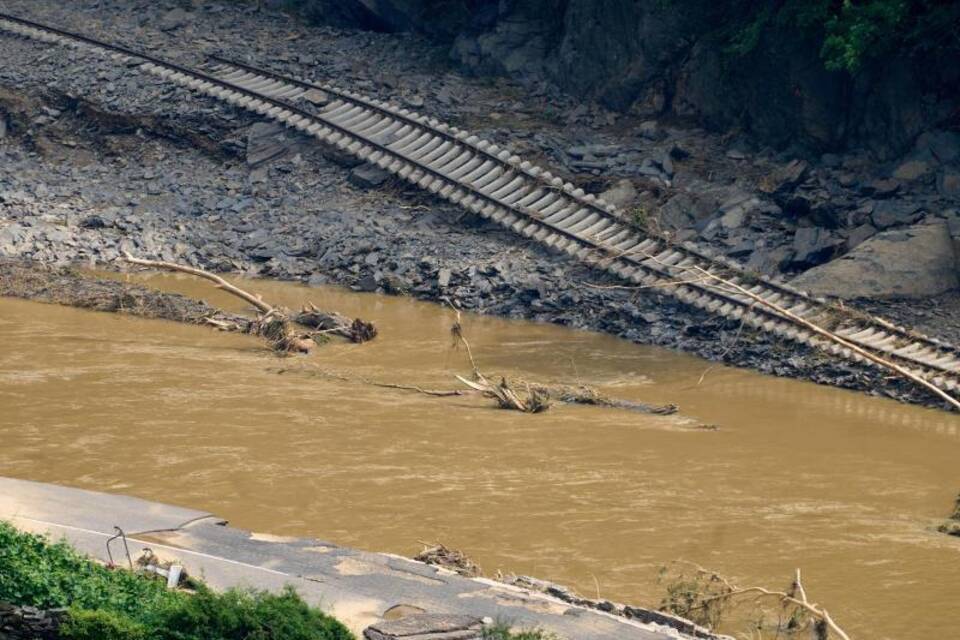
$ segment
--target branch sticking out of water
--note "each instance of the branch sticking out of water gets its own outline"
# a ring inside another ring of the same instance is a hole
[[[735,283],[699,266],[680,266],[668,265],[649,253],[639,252],[641,256],[656,263],[684,273],[694,273],[709,287],[720,291],[742,295],[786,318],[806,328],[829,341],[852,351],[860,356],[909,380],[933,393],[947,402],[956,410],[960,410],[960,401],[933,384],[923,376],[882,357],[855,344],[833,332],[794,313],[782,306],[771,302]]]
[[[827,640],[832,632],[842,640],[851,640],[849,635],[838,625],[825,608],[818,604],[810,601],[801,580],[801,572],[798,567],[789,589],[785,591],[778,591],[756,586],[741,587],[717,572],[705,569],[697,564],[685,561],[675,561],[674,565],[688,565],[695,570],[694,579],[688,578],[681,570],[667,586],[667,597],[661,605],[662,609],[715,628],[719,625],[724,612],[723,604],[749,595],[754,602],[765,599],[776,600],[785,610],[781,613],[787,616],[787,621],[778,623],[777,633],[784,630],[798,631],[811,623],[816,639]]]
[[[328,334],[335,333],[356,342],[362,342],[373,339],[378,333],[375,326],[358,318],[352,321],[341,314],[323,312],[310,304],[297,314],[292,314],[287,310],[268,304],[259,296],[233,285],[220,276],[201,269],[169,262],[135,258],[126,251],[121,260],[128,263],[153,269],[184,273],[211,281],[219,288],[251,304],[259,313],[256,320],[251,323],[250,331],[267,339],[276,351],[308,353],[314,345],[325,340]],[[311,332],[296,331],[295,324],[316,329]],[[217,322],[211,322],[215,326],[226,328]]]

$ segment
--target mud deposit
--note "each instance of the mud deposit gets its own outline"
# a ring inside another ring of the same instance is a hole
[[[651,416],[609,409],[559,405],[538,416],[498,410],[480,398],[435,398],[335,379],[336,375],[455,389],[454,374],[470,371],[464,354],[450,349],[450,312],[408,299],[258,281],[252,287],[277,304],[296,307],[305,302],[377,321],[381,337],[363,346],[334,341],[307,357],[277,359],[254,338],[185,325],[0,298],[0,474],[128,494],[215,512],[241,527],[283,535],[310,535],[348,545],[412,555],[421,549],[418,540],[438,541],[467,551],[487,572],[520,572],[569,584],[586,594],[645,605],[660,601],[656,572],[662,562],[681,557],[719,570],[743,583],[782,587],[800,565],[808,591],[855,637],[873,639],[952,638],[960,619],[954,596],[960,588],[960,540],[936,532],[960,486],[960,417],[862,395],[713,365],[692,357],[605,336],[553,326],[468,315],[463,322],[482,370],[544,381],[581,381],[619,398],[681,405],[677,416]],[[230,311],[241,311],[234,299],[190,280],[156,276],[148,281]],[[714,432],[694,428],[700,422],[720,425]]]

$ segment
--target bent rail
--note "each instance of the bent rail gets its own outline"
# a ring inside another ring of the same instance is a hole
[[[291,78],[241,62],[212,56],[210,71],[192,69],[146,54],[53,27],[0,13],[0,30],[46,42],[64,45],[115,58],[124,64],[141,59],[140,70],[214,98],[267,117],[338,148],[534,241],[639,286],[657,288],[692,306],[764,331],[859,363],[876,364],[853,349],[830,341],[803,325],[802,321],[825,327],[856,347],[899,365],[943,391],[960,389],[960,348],[882,320],[814,298],[776,278],[756,278],[738,264],[691,243],[675,244],[665,237],[635,228],[616,208],[539,167],[469,133],[396,106],[329,85]],[[707,272],[733,284],[736,288],[720,286],[715,279],[695,276]],[[757,297],[788,312],[757,304]]]

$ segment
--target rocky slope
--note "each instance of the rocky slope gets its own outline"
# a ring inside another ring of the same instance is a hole
[[[609,108],[646,117],[681,116],[717,129],[744,128],[759,140],[777,147],[826,151],[866,147],[886,159],[905,152],[921,132],[939,126],[960,126],[960,75],[949,49],[922,48],[870,58],[856,74],[827,70],[821,56],[824,17],[803,25],[802,3],[774,3],[777,8],[761,7],[764,3],[693,0],[605,0],[335,0],[273,0],[276,6],[299,6],[313,18],[378,29],[419,31],[448,47],[452,58],[466,71],[481,74],[503,74],[531,81],[546,79],[573,95],[594,97]],[[960,29],[957,23],[939,25],[941,30]],[[956,11],[939,19],[958,20]],[[779,11],[773,19],[755,23]]]
[[[348,159],[290,137],[286,155],[258,164],[259,141],[281,135],[249,114],[104,62],[92,62],[66,50],[0,35],[0,255],[56,262],[110,263],[122,250],[215,269],[412,295],[426,299],[452,298],[468,309],[609,332],[639,342],[668,346],[765,371],[927,401],[904,385],[870,371],[744,332],[737,324],[714,320],[655,291],[611,288],[604,278],[447,205],[395,184]],[[879,166],[862,154],[835,156],[816,163],[752,146],[748,138],[714,136],[700,129],[619,114],[575,100],[545,84],[534,89],[509,81],[472,80],[456,73],[443,62],[443,50],[419,36],[308,27],[281,13],[238,10],[235,4],[206,3],[190,12],[175,3],[86,0],[69,4],[10,0],[5,10],[139,47],[149,47],[189,65],[201,64],[202,54],[215,52],[301,75],[325,79],[395,101],[467,128],[556,169],[593,191],[605,191],[642,221],[685,239],[696,239],[747,263],[755,271],[796,273],[867,243],[882,230],[916,236],[910,226],[925,225],[941,239],[931,261],[941,273],[955,269],[951,231],[958,232],[957,196],[949,191],[960,153],[960,139],[949,131],[922,136],[908,156]],[[887,313],[954,341],[960,338],[956,298],[950,294],[922,305],[885,303]],[[919,264],[897,277],[898,287],[918,281]],[[900,296],[932,291],[887,290]]]

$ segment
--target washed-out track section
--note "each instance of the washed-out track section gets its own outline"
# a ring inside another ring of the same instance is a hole
[[[960,348],[810,296],[777,279],[754,277],[734,262],[689,243],[679,245],[634,227],[618,209],[539,167],[470,133],[393,105],[326,84],[295,79],[240,62],[212,57],[200,71],[92,38],[0,13],[0,30],[48,43],[68,46],[102,56],[230,104],[263,115],[378,166],[399,177],[550,248],[637,285],[657,289],[705,311],[853,361],[875,364],[858,352],[820,336],[797,318],[828,328],[853,345],[903,367],[949,393],[960,387]],[[708,273],[734,285],[725,284]]]

